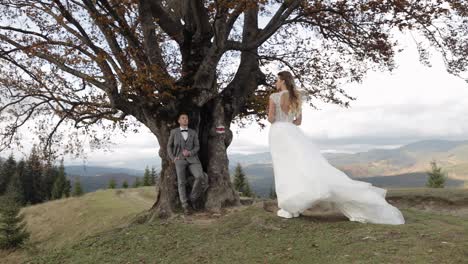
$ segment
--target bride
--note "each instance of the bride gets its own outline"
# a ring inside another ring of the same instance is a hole
[[[287,71],[278,72],[277,80],[275,85],[278,91],[270,96],[268,112],[268,121],[272,123],[269,133],[269,143],[273,164],[276,191],[278,199],[278,216],[286,218],[298,217],[303,211],[319,203],[331,203],[352,221],[366,223],[393,224],[404,224],[404,219],[400,211],[385,201],[386,190],[372,186],[370,183],[353,180],[341,171],[330,165],[310,139],[298,127],[301,123],[302,118],[301,101],[300,95],[295,87],[294,79],[291,73]]]

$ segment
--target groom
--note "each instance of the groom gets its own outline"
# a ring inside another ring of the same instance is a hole
[[[204,178],[204,173],[198,156],[199,146],[198,134],[195,130],[188,128],[188,114],[182,112],[178,117],[178,122],[180,126],[171,130],[169,140],[167,146],[167,151],[168,155],[175,165],[177,176],[179,197],[183,208],[184,214],[191,214],[192,211],[188,204],[186,188],[187,179],[186,170],[188,168],[195,179],[189,198],[193,206],[197,200],[207,188],[207,184]]]

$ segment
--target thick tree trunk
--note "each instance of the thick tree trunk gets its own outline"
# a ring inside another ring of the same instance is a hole
[[[228,165],[227,149],[232,140],[232,133],[229,128],[231,120],[225,120],[224,113],[220,98],[216,98],[209,102],[199,111],[194,111],[194,115],[190,116],[189,127],[196,129],[199,134],[200,147],[199,156],[204,171],[208,174],[209,184],[209,188],[201,199],[204,204],[204,208],[214,212],[218,212],[223,207],[235,205],[239,205],[239,197],[231,182]],[[180,204],[177,186],[177,178],[174,165],[170,160],[167,154],[166,149],[171,129],[176,126],[175,123],[170,124],[166,123],[158,123],[157,128],[153,130],[157,136],[160,147],[159,153],[162,163],[162,167],[159,182],[157,186],[157,198],[150,212],[150,220],[156,217],[161,218],[165,218],[169,217],[176,212],[180,211]],[[218,133],[215,128],[225,126],[225,133]]]
[[[172,215],[180,205],[177,187],[177,178],[175,168],[173,163],[170,159],[167,154],[166,148],[170,133],[170,129],[165,122],[158,127],[158,141],[160,145],[159,154],[161,161],[161,170],[159,180],[156,186],[157,195],[156,200],[151,210],[152,212],[151,219],[155,217],[162,218],[166,218]]]
[[[205,206],[208,210],[217,211],[223,207],[233,205],[239,205],[239,197],[237,193],[234,189],[230,179],[229,168],[229,161],[227,155],[227,149],[232,140],[232,133],[229,128],[231,120],[225,120],[224,113],[220,98],[216,98],[205,105],[200,114],[200,124],[199,129],[201,136],[201,142],[202,146],[200,156],[203,161],[204,168],[209,177],[209,189],[207,190]],[[218,127],[220,131],[216,131]],[[224,131],[221,130],[224,126]]]

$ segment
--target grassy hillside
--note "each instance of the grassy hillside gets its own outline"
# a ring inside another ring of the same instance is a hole
[[[26,215],[27,227],[32,233],[32,242],[41,248],[48,249],[59,247],[71,242],[73,242],[84,236],[95,234],[99,232],[104,232],[119,226],[126,225],[135,215],[152,206],[154,202],[154,187],[126,189],[104,190],[86,194],[83,197],[62,199],[24,208],[22,212]]]
[[[28,225],[32,233],[32,240],[26,249],[10,253],[0,251],[0,262],[9,263],[200,263],[466,263],[468,256],[468,189],[401,189],[389,190],[388,199],[401,208],[407,223],[401,226],[362,224],[347,221],[345,217],[332,212],[310,212],[296,219],[282,219],[275,216],[275,201],[259,201],[252,205],[228,209],[219,214],[200,213],[189,217],[177,216],[169,220],[158,220],[154,223],[126,226],[130,219],[153,204],[154,195],[152,188],[98,191],[81,197],[62,200],[25,208]],[[438,210],[439,205],[448,210]]]

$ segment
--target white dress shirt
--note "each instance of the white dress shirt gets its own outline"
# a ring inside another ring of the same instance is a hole
[[[181,132],[182,136],[183,136],[184,140],[187,140],[188,137],[188,131],[186,132],[187,131],[182,131],[184,132]],[[184,129],[189,130],[188,129],[188,127],[184,128],[180,127],[181,130],[183,129],[186,130]]]

